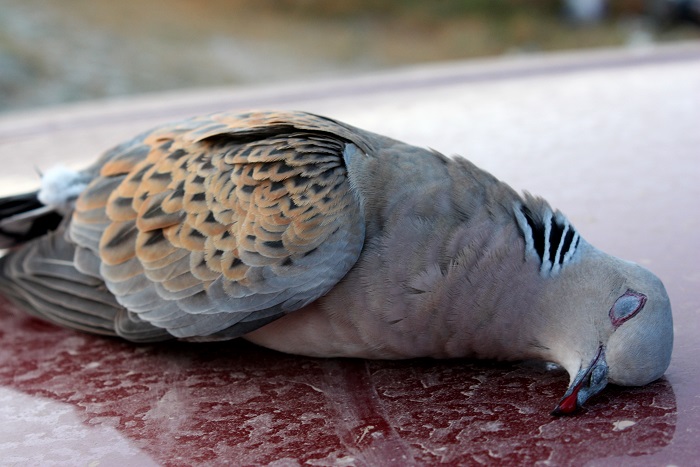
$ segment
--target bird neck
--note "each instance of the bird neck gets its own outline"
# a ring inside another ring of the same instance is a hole
[[[366,285],[364,298],[356,302],[359,310],[371,310],[373,325],[361,333],[371,335],[377,329],[382,329],[383,350],[393,357],[435,357],[439,358],[472,357],[508,360],[540,357],[544,349],[537,337],[544,319],[537,307],[537,291],[542,279],[534,261],[525,261],[523,242],[513,222],[494,223],[485,213],[482,218],[450,225],[425,224],[408,220],[394,233],[386,231],[381,245],[373,244],[372,253],[365,255],[361,267],[354,273],[378,275],[383,280],[370,282],[368,276],[359,280]],[[416,248],[405,248],[409,243],[401,240],[406,233],[426,235]],[[357,324],[363,328],[365,322]]]
[[[540,308],[537,295],[541,279],[535,271],[537,266],[523,260],[521,255],[513,256],[513,246],[502,244],[485,254],[482,260],[483,264],[472,268],[458,268],[457,275],[465,285],[456,296],[450,297],[450,313],[444,315],[450,322],[445,324],[455,330],[445,347],[446,356],[504,360],[515,360],[541,358],[547,353],[547,343],[541,341],[542,331],[547,322],[546,311]]]

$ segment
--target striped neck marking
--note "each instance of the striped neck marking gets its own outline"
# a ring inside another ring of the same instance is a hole
[[[514,211],[515,217],[526,244],[525,250],[527,255],[531,255],[537,258],[541,263],[540,272],[543,276],[554,276],[566,265],[574,259],[580,240],[580,235],[570,223],[567,218],[558,211],[554,213],[547,207],[540,213],[534,213],[526,206],[517,202]]]

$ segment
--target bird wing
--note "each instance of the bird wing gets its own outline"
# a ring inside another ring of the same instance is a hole
[[[136,342],[151,342],[173,338],[165,330],[141,321],[121,306],[107,289],[100,277],[77,269],[76,245],[65,238],[65,225],[61,225],[57,230],[32,240],[21,247],[0,258],[0,292],[33,315],[70,328],[103,335],[122,335]],[[91,252],[79,249],[82,263]]]
[[[154,325],[179,338],[232,338],[250,331],[284,314],[300,308],[327,292],[357,262],[364,240],[364,218],[358,193],[350,185],[344,156],[349,146],[367,151],[368,145],[358,133],[333,121],[305,113],[258,113],[240,115],[222,114],[197,118],[155,130],[109,152],[96,165],[100,171],[78,199],[69,229],[70,239],[77,244],[76,268],[100,275],[119,303],[141,321]]]

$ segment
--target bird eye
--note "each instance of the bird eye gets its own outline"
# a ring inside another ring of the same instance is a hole
[[[617,327],[619,326],[637,314],[645,305],[647,298],[644,294],[628,289],[623,295],[618,298],[613,306],[610,310],[609,315],[613,326]]]

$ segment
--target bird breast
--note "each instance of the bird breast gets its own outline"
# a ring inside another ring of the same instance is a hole
[[[503,359],[523,358],[533,338],[524,334],[519,314],[526,310],[529,291],[539,278],[537,265],[525,258],[523,240],[507,203],[495,202],[496,198],[516,196],[510,188],[490,176],[466,171],[479,169],[460,165],[460,161],[440,161],[444,166],[441,176],[410,181],[414,187],[385,205],[371,205],[366,211],[374,214],[375,229],[371,228],[359,261],[338,285],[314,303],[244,336],[257,344],[295,354],[389,359],[423,357],[447,358],[458,357],[477,357]],[[392,185],[391,177],[385,177],[384,182]],[[373,204],[382,198],[374,196]]]

